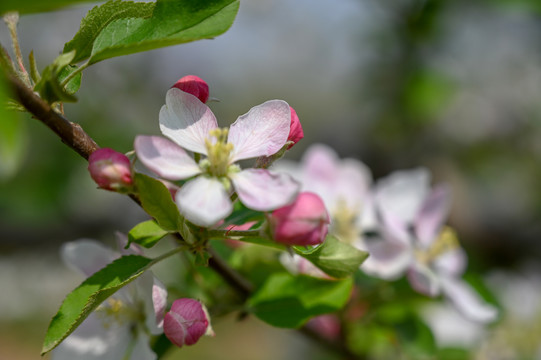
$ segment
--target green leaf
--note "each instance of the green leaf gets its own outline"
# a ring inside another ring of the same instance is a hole
[[[293,247],[294,251],[311,262],[320,269],[330,276],[337,278],[342,278],[347,277],[356,272],[361,264],[365,261],[369,254],[341,241],[328,234],[324,243],[316,248],[307,251],[300,247]]]
[[[96,2],[92,0],[46,0],[48,1],[40,0],[2,0],[0,3],[0,14],[3,14],[9,11],[16,11],[22,14],[25,13],[42,12],[47,11],[56,10],[62,7],[71,5],[79,3],[90,2]]]
[[[182,225],[183,220],[176,205],[173,201],[171,194],[164,184],[160,182],[160,181],[140,173],[135,173],[135,183],[138,191],[141,204],[144,210],[157,221],[161,228],[167,231],[178,231]]]
[[[234,203],[234,208],[232,214],[227,217],[224,221],[224,224],[229,225],[242,225],[248,222],[254,221],[258,223],[264,221],[265,219],[264,213],[262,212],[250,209],[245,206],[239,201]]]
[[[63,87],[61,84],[64,79],[72,73],[77,70],[77,66],[71,65],[70,64],[75,55],[75,51],[73,51],[68,53],[62,54],[55,59],[52,64],[48,65],[42,72],[40,81],[35,85],[34,90],[38,92],[43,99],[50,103],[58,101],[67,102],[76,102],[77,98],[73,94],[79,89],[81,82],[81,75],[80,73],[75,76]]]
[[[170,232],[163,229],[153,220],[149,220],[144,222],[140,223],[130,230],[128,234],[128,243],[126,249],[132,243],[138,244],[146,248],[151,248],[160,240]]]
[[[121,257],[94,274],[87,279],[66,297],[57,313],[52,319],[46,334],[42,350],[42,355],[52,350],[64,339],[76,329],[97,306],[119,289],[135,279],[139,276],[153,264],[153,260],[139,255],[130,255]]]
[[[140,17],[116,19],[110,23],[96,36],[89,60],[89,65],[116,56],[125,55],[193,41],[217,36],[225,32],[232,24],[238,10],[239,0],[202,0],[198,1],[182,0],[158,0],[151,17],[146,19]]]
[[[270,276],[264,284],[248,301],[251,310],[257,317],[271,325],[278,327],[297,328],[301,326],[312,317],[319,315],[336,311],[343,307],[349,299],[353,285],[352,278],[336,281],[324,280],[306,276],[296,276],[286,273],[278,273]]]
[[[25,123],[15,111],[7,108],[9,99],[8,94],[9,90],[4,77],[4,73],[0,70],[0,181],[8,179],[14,176],[22,163],[24,157],[27,141],[27,136]]]
[[[90,10],[84,19],[82,19],[79,30],[72,40],[65,44],[63,52],[66,53],[75,50],[76,54],[73,60],[74,64],[90,57],[96,37],[113,21],[124,18],[147,18],[151,16],[156,3],[152,2],[148,3],[142,2],[123,1],[117,0],[112,0],[100,6],[97,6]]]

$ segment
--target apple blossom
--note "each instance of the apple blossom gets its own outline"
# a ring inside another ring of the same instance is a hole
[[[173,86],[174,87],[191,94],[198,98],[201,102],[206,103],[209,97],[209,87],[207,83],[203,80],[197,76],[193,75],[187,75],[178,80]]]
[[[88,169],[93,180],[97,183],[100,188],[112,191],[127,192],[131,189],[133,183],[130,160],[123,154],[109,148],[100,148],[92,153],[89,157],[88,161],[89,161]]]
[[[119,359],[140,360],[149,360],[157,358],[150,348],[149,341],[149,334],[156,335],[162,333],[164,312],[166,304],[167,292],[163,284],[148,271],[131,283],[119,290],[100,305],[84,320],[78,328],[52,351],[52,360],[69,360],[76,359],[95,360],[115,360]],[[64,244],[61,251],[62,258],[67,265],[88,277],[121,255],[93,240],[83,239]]]
[[[324,204],[320,197],[313,193],[307,192],[302,192],[297,197],[293,203],[273,211],[268,217],[268,221],[272,237],[277,242],[289,245],[316,245],[324,242],[326,236],[328,231],[328,226],[330,219]]]
[[[299,184],[288,175],[275,173],[264,169],[241,169],[235,162],[241,160],[274,154],[285,145],[290,129],[291,114],[289,104],[280,100],[272,100],[252,108],[249,112],[241,116],[227,129],[218,129],[216,118],[208,107],[191,94],[172,88],[167,92],[166,101],[160,112],[160,126],[162,133],[173,141],[155,136],[138,136],[135,141],[135,149],[139,160],[149,169],[162,178],[173,180],[189,179],[176,194],[176,202],[182,215],[195,224],[203,226],[211,226],[228,216],[233,210],[230,194],[234,189],[242,203],[252,209],[260,211],[270,211],[285,205],[293,200],[298,192]],[[183,149],[207,156],[198,163]]]
[[[459,243],[454,231],[444,225],[449,210],[450,200],[449,189],[445,186],[438,186],[430,191],[429,184],[429,173],[423,168],[414,170],[397,172],[379,182],[376,187],[373,205],[380,221],[378,235],[367,239],[365,243],[370,256],[361,267],[365,272],[386,279],[394,279],[406,272],[409,281],[414,290],[431,297],[442,294],[467,318],[481,322],[489,322],[495,320],[497,313],[496,309],[482,300],[467,283],[460,279],[466,267],[466,255]]]
[[[210,322],[208,312],[202,303],[196,300],[187,298],[174,300],[170,311],[165,315],[164,324],[164,332],[168,339],[174,344],[179,347],[186,345],[192,345],[196,343],[202,335],[214,335]]]

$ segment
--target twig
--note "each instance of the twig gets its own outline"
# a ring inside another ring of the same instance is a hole
[[[7,79],[11,86],[18,101],[38,120],[42,122],[58,135],[64,143],[70,147],[87,160],[91,153],[100,148],[91,137],[84,131],[80,125],[69,121],[60,114],[55,111],[48,103],[43,100],[20,80],[14,76],[8,75]]]

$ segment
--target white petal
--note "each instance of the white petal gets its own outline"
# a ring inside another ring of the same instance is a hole
[[[398,242],[380,239],[364,239],[365,250],[369,253],[369,256],[361,266],[361,270],[362,270],[371,275],[387,280],[393,280],[399,278],[406,270],[412,262],[412,256],[411,249],[402,242]]]
[[[143,332],[139,331],[132,351],[129,360],[156,360],[157,356],[151,349],[149,341],[149,337]]]
[[[441,279],[442,289],[445,295],[464,316],[471,320],[484,323],[493,322],[498,316],[498,312],[495,307],[487,303],[466,283],[463,280],[449,277],[442,277]]]
[[[291,113],[289,105],[285,102],[281,100],[271,100],[250,109],[249,112],[239,117],[231,126],[229,132],[228,142],[234,144],[232,163],[239,160],[272,155],[279,151],[285,144],[289,135],[291,118]]]
[[[188,178],[201,172],[199,167],[188,153],[171,141],[162,137],[152,136],[137,136],[135,140],[134,146],[138,159],[149,169],[159,176],[166,179],[173,180],[179,180]]]
[[[103,320],[95,313],[91,313],[76,330],[54,349],[52,353],[52,360],[115,360],[123,358],[130,345],[132,337],[129,326],[120,326],[115,322],[107,323],[107,327],[103,327]]]
[[[467,265],[467,256],[464,250],[460,247],[446,252],[437,257],[433,262],[433,266],[438,273],[446,274],[452,276],[461,276],[465,270]]]
[[[247,169],[230,176],[240,200],[243,204],[252,209],[262,211],[270,211],[286,205],[293,201],[299,192],[300,184],[294,180],[291,176],[281,173],[274,173],[267,170],[259,169]]]
[[[441,291],[440,277],[430,269],[424,265],[419,263],[413,263],[408,272],[407,276],[410,283],[414,290],[418,292],[426,295],[432,297],[439,295]]]
[[[400,221],[407,225],[411,225],[417,214],[420,209],[422,203],[425,199],[429,186],[429,173],[427,169],[420,168],[415,170],[397,171],[379,181],[376,187],[376,200],[380,211],[390,213]]]
[[[163,134],[185,149],[202,154],[206,154],[205,139],[208,139],[209,131],[217,127],[217,122],[215,117],[211,110],[197,98],[176,88],[171,88],[166,95],[166,103],[161,109],[159,115],[160,128]]]
[[[438,236],[445,222],[448,215],[450,204],[450,191],[448,187],[443,185],[440,185],[432,190],[423,203],[415,222],[415,232],[419,241],[423,246],[428,247]]]
[[[143,302],[145,315],[145,324],[150,333],[155,335],[163,333],[163,321],[165,309],[167,301],[167,291],[163,283],[153,276],[151,272],[147,271],[138,278],[135,283],[137,287],[137,298]]]
[[[370,169],[363,163],[355,159],[343,159],[340,165],[338,173],[338,182],[335,188],[336,190],[337,198],[341,199],[346,202],[346,203],[350,209],[354,209],[360,212],[365,201],[372,181],[372,177]]]
[[[222,183],[215,178],[211,178],[204,176],[200,176],[184,184],[176,195],[176,202],[182,215],[195,224],[202,226],[211,226],[228,216],[233,210],[231,201]]]
[[[64,243],[62,246],[60,251],[62,259],[66,265],[88,277],[108,264],[118,257],[119,255],[109,248],[94,240],[88,239],[81,239],[72,242]]]

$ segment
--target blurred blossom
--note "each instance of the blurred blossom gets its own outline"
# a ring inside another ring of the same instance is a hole
[[[242,203],[250,208],[261,211],[273,210],[292,201],[298,192],[298,184],[286,174],[276,174],[263,169],[242,169],[234,163],[241,160],[271,155],[279,151],[286,143],[290,128],[290,107],[286,102],[279,100],[268,101],[251,109],[247,114],[241,116],[227,129],[218,128],[217,121],[211,110],[204,104],[192,95],[173,88],[167,92],[166,101],[160,112],[160,128],[163,134],[173,141],[154,136],[138,136],[135,141],[135,150],[140,161],[149,169],[161,177],[171,180],[191,179],[176,193],[176,202],[180,211],[189,221],[202,226],[211,226],[228,216],[233,210],[230,195],[234,188]],[[198,163],[183,149],[207,156]]]
[[[111,359],[148,360],[157,359],[150,347],[149,338],[150,334],[155,335],[162,333],[164,312],[166,303],[167,291],[162,283],[148,271],[131,283],[119,290],[96,308],[81,324],[78,328],[52,351],[52,360],[70,360],[74,359],[95,360]],[[64,244],[61,250],[61,254],[64,261],[69,267],[78,271],[88,277],[122,255],[93,240],[83,239]],[[124,253],[134,252],[124,250]]]
[[[461,248],[455,233],[449,228],[444,226],[450,206],[450,193],[448,187],[441,185],[430,189],[428,173],[424,168],[406,171],[398,171],[376,183],[373,206],[379,222],[377,235],[366,239],[367,251],[371,254],[362,267],[368,273],[386,279],[394,279],[406,272],[409,282],[417,292],[433,297],[443,294],[462,314],[470,319],[481,322],[490,322],[495,320],[497,316],[496,308],[486,303],[466,282],[460,279],[466,268],[466,254]]]

